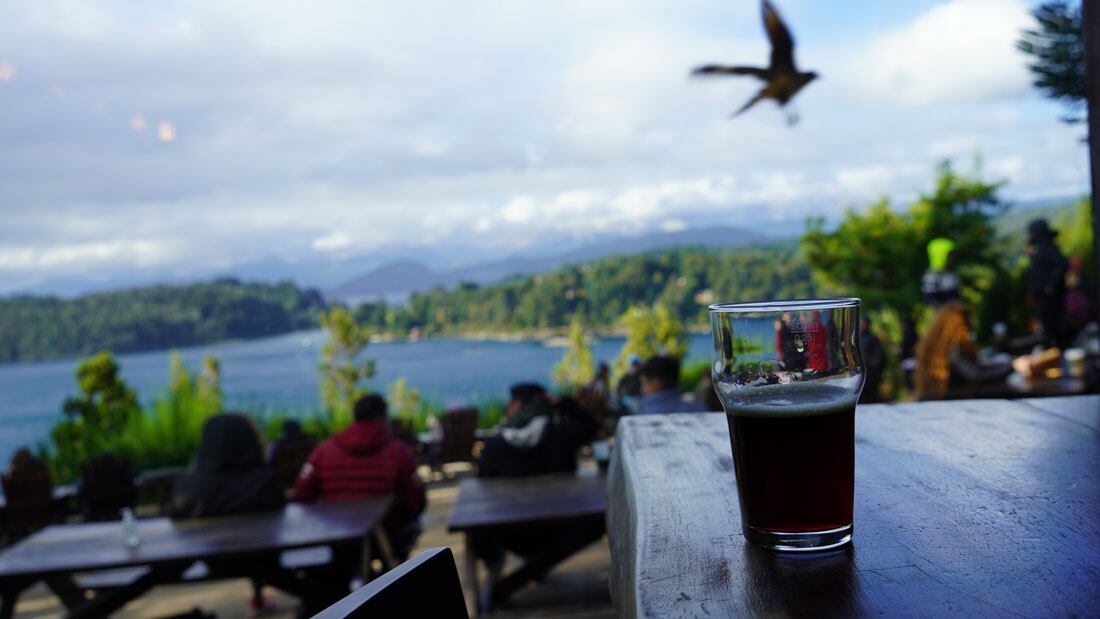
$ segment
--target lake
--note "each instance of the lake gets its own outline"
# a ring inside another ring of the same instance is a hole
[[[523,381],[538,381],[551,386],[551,371],[566,349],[546,346],[538,341],[507,342],[457,339],[435,339],[416,342],[375,343],[368,346],[364,357],[376,360],[377,374],[369,384],[379,391],[402,376],[427,399],[450,407],[491,398],[505,399],[509,385]],[[200,368],[203,355],[210,353],[221,361],[222,387],[227,408],[258,411],[306,412],[320,408],[318,364],[325,334],[320,330],[292,333],[270,338],[179,349],[185,363],[193,372]],[[78,392],[75,379],[76,359],[0,366],[0,468],[4,468],[15,448],[47,440],[50,426],[63,416],[60,408],[65,398]],[[149,403],[168,384],[169,350],[118,355],[123,380],[138,392],[143,403]],[[612,362],[622,346],[623,338],[607,338],[592,342],[593,359]],[[710,358],[712,348],[710,334],[692,334],[688,358]]]

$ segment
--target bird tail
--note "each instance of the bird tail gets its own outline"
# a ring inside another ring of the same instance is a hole
[[[741,114],[766,97],[766,90],[762,90],[747,102],[738,110],[732,114],[731,113],[731,118],[735,117]]]
[[[705,75],[750,75],[765,80],[767,79],[767,70],[755,67],[739,66],[707,65],[696,67],[690,74],[698,76]]]

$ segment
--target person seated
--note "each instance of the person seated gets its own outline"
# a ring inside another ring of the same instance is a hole
[[[258,430],[250,418],[238,413],[222,413],[212,417],[204,423],[194,469],[176,481],[173,486],[169,510],[170,516],[175,519],[207,517],[279,509],[285,502],[284,493],[274,472],[265,461]],[[261,579],[252,579],[253,593],[249,606],[257,610],[266,606],[262,593],[263,583]],[[217,563],[209,563],[209,569],[218,569]]]
[[[290,489],[294,487],[302,466],[310,454],[316,446],[316,441],[310,436],[304,433],[300,423],[294,419],[286,419],[282,425],[283,435],[270,445],[268,459],[284,489]]]
[[[680,374],[680,361],[673,356],[654,356],[641,365],[640,378],[642,398],[637,414],[656,414],[690,412],[707,412],[706,407],[697,401],[684,401],[678,389]]]
[[[871,322],[866,317],[860,319],[860,348],[865,370],[865,383],[859,399],[859,403],[876,403],[882,401],[881,389],[883,373],[886,365],[885,350],[881,341],[871,329]]]
[[[314,450],[302,468],[293,497],[295,502],[333,502],[393,495],[393,502],[384,522],[384,528],[396,559],[404,561],[420,532],[419,517],[426,505],[425,487],[416,470],[416,460],[410,447],[394,438],[386,425],[387,403],[381,396],[372,394],[359,398],[354,405],[354,422],[344,430],[335,434]]]
[[[920,340],[917,347],[917,366],[915,374],[915,389],[917,398],[922,400],[967,397],[981,394],[996,395],[1009,391],[1003,380],[1014,370],[1012,364],[1006,363],[983,364],[978,358],[976,347],[970,335],[971,330],[969,312],[961,301],[951,301],[941,306],[924,336]]]
[[[176,481],[173,487],[169,513],[174,518],[196,518],[277,509],[285,503],[284,496],[274,472],[266,463],[256,427],[248,417],[237,413],[222,413],[207,420],[203,428],[194,469]]]
[[[624,414],[630,414],[636,411],[641,395],[640,375],[641,361],[639,355],[633,354],[629,357],[627,370],[620,378],[616,386],[616,394],[618,401],[618,407]]]
[[[498,435],[486,438],[478,463],[479,477],[526,476],[557,472],[571,472],[576,470],[576,455],[581,446],[590,441],[598,432],[599,424],[570,398],[557,398],[553,403],[542,386],[534,383],[519,383],[510,388],[510,400],[505,411],[505,420]]]

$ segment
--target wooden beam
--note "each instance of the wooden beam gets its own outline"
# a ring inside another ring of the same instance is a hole
[[[1091,171],[1091,198],[1094,260],[1096,279],[1093,290],[1100,293],[1100,0],[1082,0],[1082,13],[1086,66],[1086,90],[1088,113],[1089,148]],[[1100,316],[1100,302],[1097,311]]]

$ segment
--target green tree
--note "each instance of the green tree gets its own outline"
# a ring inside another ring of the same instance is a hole
[[[620,319],[620,325],[626,329],[626,338],[618,356],[613,364],[613,370],[617,376],[625,372],[630,355],[639,355],[643,360],[659,354],[682,358],[688,349],[688,342],[681,322],[664,306],[653,308],[642,306],[635,306],[626,311]]]
[[[79,396],[67,398],[63,405],[63,410],[69,417],[79,421],[87,427],[103,433],[109,433],[117,430],[139,411],[136,394],[122,380],[119,374],[119,366],[110,352],[101,352],[81,362],[78,366],[76,373],[77,382],[81,391]]]
[[[1033,9],[1032,14],[1036,21],[1036,28],[1023,31],[1022,37],[1017,43],[1017,48],[1034,59],[1029,66],[1033,76],[1033,85],[1049,98],[1060,101],[1068,108],[1068,114],[1063,120],[1067,122],[1078,122],[1084,119],[1086,98],[1085,85],[1085,53],[1081,4],[1075,6],[1063,0],[1044,3]]]
[[[999,257],[993,220],[1008,208],[996,195],[1002,183],[988,183],[979,178],[980,167],[976,165],[973,176],[963,176],[954,172],[948,161],[939,165],[934,191],[923,195],[904,212],[897,212],[884,197],[861,213],[848,208],[840,225],[832,232],[826,231],[824,219],[811,219],[800,242],[816,280],[831,292],[861,297],[871,310],[889,309],[901,316],[915,316],[921,305],[920,279],[927,266],[926,245],[932,238],[947,237],[955,241],[954,263],[964,283],[970,290],[987,286],[994,274]]]
[[[321,375],[321,397],[323,406],[337,422],[350,420],[352,409],[355,401],[368,392],[364,384],[375,374],[375,365],[373,360],[360,361],[359,358],[369,342],[370,334],[368,329],[358,324],[346,308],[338,306],[320,318],[321,325],[328,333],[328,339],[322,350],[322,357],[319,367]]]
[[[588,337],[582,318],[575,314],[571,321],[568,336],[568,347],[561,360],[554,367],[552,373],[555,382],[567,393],[571,393],[591,380],[595,374],[593,359],[588,342]]]
[[[1059,233],[1057,240],[1061,250],[1068,256],[1075,256],[1081,259],[1084,273],[1083,282],[1095,282],[1095,269],[1091,203],[1088,198],[1082,198],[1075,207],[1073,212],[1059,217],[1052,223]]]

